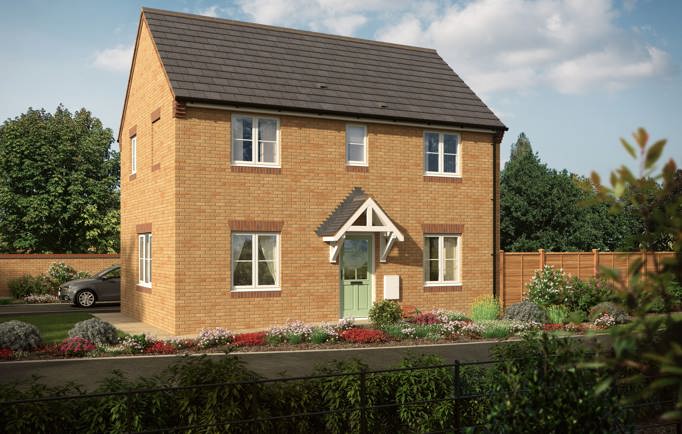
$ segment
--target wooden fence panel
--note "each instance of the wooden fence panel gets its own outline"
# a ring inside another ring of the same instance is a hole
[[[586,280],[597,276],[601,267],[617,269],[622,275],[626,275],[631,264],[645,256],[638,252],[600,252],[596,249],[591,252],[545,252],[541,249],[537,252],[508,252],[500,251],[500,295],[501,303],[505,306],[519,302],[523,299],[527,291],[527,285],[532,278],[536,270],[542,269],[544,265],[550,265],[556,268],[560,268],[570,275]],[[647,271],[655,271],[657,262],[660,270],[663,260],[674,256],[674,252],[657,252],[648,256],[645,263]]]

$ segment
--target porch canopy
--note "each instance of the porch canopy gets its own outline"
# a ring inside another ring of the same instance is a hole
[[[359,187],[355,187],[350,193],[318,228],[315,233],[331,246],[329,258],[332,263],[337,262],[340,250],[346,236],[355,233],[379,233],[380,245],[380,262],[386,262],[389,253],[395,241],[404,241],[404,236],[379,205],[365,192]]]

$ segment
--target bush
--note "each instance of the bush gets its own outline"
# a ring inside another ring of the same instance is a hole
[[[266,332],[254,332],[252,333],[246,333],[234,335],[233,344],[238,347],[243,346],[260,346],[266,344]]]
[[[0,348],[0,360],[11,360],[14,356],[14,352],[12,349],[8,348]]]
[[[562,324],[567,322],[568,313],[568,309],[564,306],[560,305],[552,305],[547,307],[547,316],[550,323],[555,324]]]
[[[419,313],[407,320],[418,325],[428,325],[439,324],[443,322],[441,316],[434,312],[427,312],[423,313]]]
[[[330,336],[327,332],[327,331],[321,328],[315,328],[312,333],[310,337],[310,341],[314,344],[321,344],[326,342],[330,340]]]
[[[508,337],[512,334],[510,326],[507,322],[503,321],[493,320],[495,321],[483,321],[479,323],[483,328],[481,336],[488,339],[503,339]]]
[[[56,291],[50,281],[46,276],[42,275],[36,276],[24,275],[18,278],[12,279],[8,282],[8,286],[13,297],[17,299],[22,299],[30,295],[35,295],[50,294],[55,295]]]
[[[55,262],[50,265],[47,275],[54,283],[57,287],[62,284],[68,281],[73,280],[73,276],[76,274],[76,270],[72,267],[62,262]]]
[[[610,301],[614,296],[612,288],[608,284],[606,280],[602,279],[592,279],[585,281],[573,276],[563,295],[563,300],[561,304],[565,305],[571,311],[580,310],[586,313],[594,306],[601,302]]]
[[[586,321],[587,319],[587,315],[584,311],[580,310],[575,310],[577,311],[572,311],[568,313],[567,318],[566,318],[569,323],[581,323]]]
[[[448,321],[469,321],[470,319],[468,316],[461,312],[453,311],[449,312],[444,312],[444,314]]]
[[[22,299],[28,304],[38,304],[57,303],[59,302],[59,298],[53,295],[49,294],[43,294],[39,295],[31,294]]]
[[[607,329],[615,325],[616,325],[616,320],[612,315],[605,313],[600,316],[594,320],[593,324],[597,327],[603,329]]]
[[[589,316],[590,321],[593,322],[599,318],[606,314],[612,317],[617,324],[621,324],[628,321],[628,316],[624,308],[612,302],[602,302],[593,307],[590,311]]]
[[[376,343],[385,342],[387,339],[386,334],[381,330],[358,328],[354,328],[341,332],[341,338],[346,341],[354,343]]]
[[[500,306],[498,300],[491,296],[483,296],[475,300],[471,308],[472,314],[471,316],[474,321],[491,320],[499,319],[498,318],[500,311]]]
[[[63,340],[58,349],[59,353],[65,356],[70,357],[82,357],[95,350],[96,346],[90,341],[81,337],[71,337]]]
[[[125,336],[120,342],[121,347],[128,352],[134,354],[143,352],[152,341],[148,340],[145,334],[141,334],[139,335],[133,335]]]
[[[30,351],[39,347],[42,343],[42,339],[39,331],[37,327],[31,324],[14,320],[0,323],[0,348],[8,348],[14,351]]]
[[[150,354],[176,354],[176,347],[170,343],[161,340],[155,342],[146,348],[145,348],[144,352]]]
[[[233,334],[225,329],[220,327],[214,328],[207,328],[201,329],[199,334],[197,343],[200,348],[209,348],[229,344],[233,339]]]
[[[559,304],[563,302],[563,296],[570,288],[568,275],[561,269],[556,269],[550,265],[546,265],[540,270],[536,270],[532,279],[527,285],[528,293],[527,295],[529,300],[541,306],[545,306],[555,304]]]
[[[545,323],[547,319],[545,311],[536,304],[528,300],[525,300],[508,307],[505,311],[504,319],[523,321],[531,321],[541,323]]]
[[[96,318],[93,318],[76,323],[68,333],[69,337],[80,337],[88,340],[97,345],[112,345],[118,343],[118,337],[116,328],[109,323]]]
[[[398,323],[402,317],[402,311],[400,305],[396,302],[392,300],[383,300],[378,302],[375,302],[369,312],[369,319],[375,326],[380,327],[380,326]]]

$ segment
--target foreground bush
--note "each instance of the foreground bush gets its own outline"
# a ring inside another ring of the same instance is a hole
[[[93,318],[76,323],[68,333],[69,337],[80,337],[86,339],[95,344],[100,345],[110,345],[118,343],[118,337],[116,328],[108,322],[103,321],[98,318]]]
[[[394,324],[400,321],[402,316],[402,310],[400,306],[396,301],[390,300],[381,300],[383,301],[375,302],[369,312],[369,319],[374,326],[380,327],[385,325]]]
[[[518,303],[511,305],[505,310],[504,319],[523,321],[531,321],[540,323],[544,323],[548,320],[545,311],[536,304],[528,300],[525,300]]]
[[[39,347],[42,343],[42,339],[39,331],[37,327],[31,324],[19,321],[13,320],[4,323],[0,323],[0,348],[8,348],[14,351],[30,351]]]

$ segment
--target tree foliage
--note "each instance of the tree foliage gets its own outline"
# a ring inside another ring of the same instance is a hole
[[[0,125],[0,252],[48,253],[117,252],[119,245],[119,153],[111,149],[113,138],[112,132],[87,110],[82,109],[72,114],[60,104],[54,113],[29,108],[27,112]]]
[[[632,220],[629,215],[609,213],[610,205],[596,200],[595,192],[589,180],[564,170],[558,171],[547,167],[533,150],[528,138],[522,133],[512,147],[511,158],[505,165],[501,175],[501,248],[508,251],[532,251],[542,248],[549,251],[588,251],[594,248],[604,250],[616,250],[625,244],[625,240],[632,227]]]

